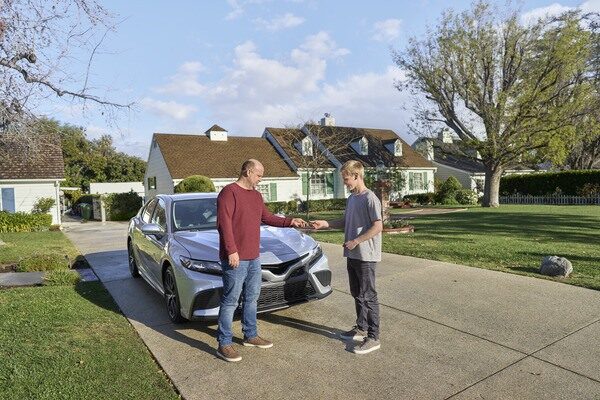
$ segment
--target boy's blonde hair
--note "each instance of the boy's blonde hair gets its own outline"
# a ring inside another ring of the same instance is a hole
[[[350,175],[357,174],[359,177],[364,179],[364,168],[363,164],[359,161],[355,160],[351,160],[346,162],[342,165],[341,172],[342,175]]]

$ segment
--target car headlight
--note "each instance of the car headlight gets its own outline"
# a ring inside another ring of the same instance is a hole
[[[197,260],[182,256],[180,256],[180,261],[182,266],[188,269],[193,271],[211,274],[222,275],[222,268],[220,263],[211,261]]]

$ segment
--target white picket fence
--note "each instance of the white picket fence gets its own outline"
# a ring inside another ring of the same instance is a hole
[[[589,205],[591,204],[600,205],[600,195],[587,197],[577,196],[558,195],[536,196],[514,194],[516,195],[504,196],[500,196],[499,199],[500,204],[528,204],[551,205]]]

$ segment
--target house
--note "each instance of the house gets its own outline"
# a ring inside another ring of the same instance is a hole
[[[298,176],[279,155],[274,148],[266,139],[259,137],[250,137],[232,136],[224,129],[217,125],[214,125],[203,134],[177,134],[155,133],[152,138],[144,181],[146,198],[150,198],[158,194],[171,194],[178,183],[185,178],[192,175],[204,175],[211,179],[218,191],[226,185],[235,181],[239,176],[241,166],[246,159],[255,158],[264,164],[265,172],[262,182],[257,188],[266,201],[288,201],[299,197],[298,190]]]
[[[308,124],[299,129],[266,127],[263,135],[275,148],[288,165],[302,177],[299,190],[305,197],[308,190],[310,199],[343,198],[348,195],[347,190],[343,184],[339,171],[344,162],[352,159],[361,161],[370,172],[399,171],[404,179],[404,185],[391,194],[394,199],[409,194],[429,192],[434,190],[433,180],[436,169],[433,164],[413,149],[393,131],[388,129],[380,129],[336,126],[334,118],[326,114],[319,124]],[[317,157],[315,152],[319,152],[326,157]]]
[[[448,129],[442,129],[436,138],[428,138],[424,137],[417,139],[411,146],[437,167],[436,178],[443,181],[453,175],[466,188],[476,191],[482,195],[485,185],[485,168],[480,156],[477,151],[467,146],[461,139],[456,136],[452,135]],[[516,164],[505,171],[504,175],[532,173],[538,171],[534,168]]]
[[[30,213],[37,201],[41,198],[52,198],[55,202],[50,211],[52,218],[52,224],[61,224],[60,199],[60,183],[64,178],[64,161],[60,142],[53,142],[44,146],[44,150],[34,156],[26,155],[16,152],[9,157],[0,158],[0,211]]]

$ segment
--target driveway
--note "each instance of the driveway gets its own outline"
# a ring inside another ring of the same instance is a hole
[[[259,317],[260,334],[274,341],[275,346],[267,350],[239,346],[243,359],[241,363],[227,363],[214,356],[216,325],[197,323],[174,325],[168,320],[162,298],[143,281],[129,277],[126,250],[126,223],[65,223],[65,232],[84,255],[164,370],[185,399],[345,399],[364,398],[381,399],[600,399],[600,292],[549,281],[416,258],[386,254],[378,269],[377,282],[381,307],[381,351],[361,356],[349,352],[345,343],[336,338],[338,333],[351,327],[354,321],[354,305],[349,292],[341,245],[322,244],[333,271],[333,294],[322,301],[307,303]],[[238,320],[233,326],[240,344],[241,327]]]

